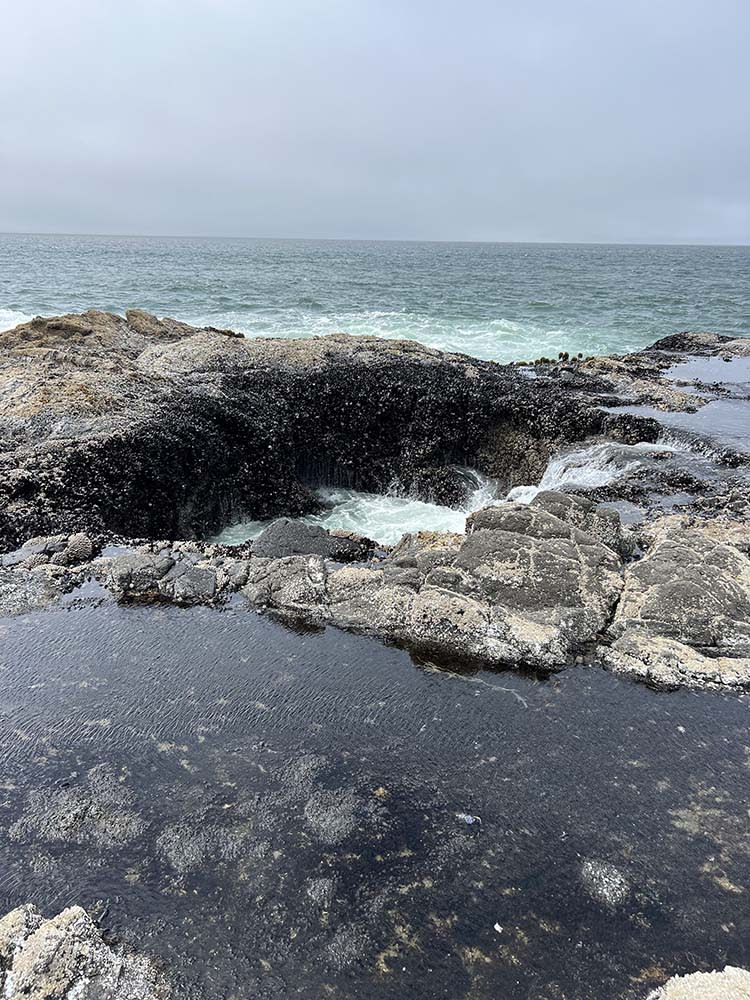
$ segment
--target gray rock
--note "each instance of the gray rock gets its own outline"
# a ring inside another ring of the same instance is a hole
[[[319,525],[311,525],[300,521],[281,518],[269,525],[253,543],[253,554],[261,558],[277,558],[296,555],[317,555],[340,562],[350,562],[364,559],[375,548],[375,543],[368,539],[353,534],[342,532],[330,532]]]
[[[55,553],[50,560],[57,565],[75,565],[90,560],[93,554],[94,549],[92,541],[87,534],[80,532],[69,536],[64,549]]]
[[[631,895],[631,889],[628,880],[618,868],[609,862],[591,859],[586,859],[581,866],[581,881],[589,896],[597,902],[609,909],[615,909],[625,903]]]
[[[169,994],[155,967],[147,958],[116,950],[105,943],[100,933],[84,909],[78,906],[70,907],[46,921],[34,907],[26,905],[10,912],[0,922],[0,984],[3,996],[15,1000],[102,1000],[166,1000]]]
[[[138,553],[119,555],[112,558],[106,578],[106,586],[120,598],[131,598],[138,599],[160,597],[159,582],[174,566],[174,559],[169,556],[142,552]]]
[[[430,533],[406,537],[383,562],[373,567],[346,567],[330,572],[320,557],[291,557],[285,560],[260,560],[252,567],[244,592],[254,604],[399,641],[428,652],[477,658],[496,664],[527,664],[546,669],[560,669],[585,644],[594,641],[608,622],[622,586],[620,560],[617,554],[590,535],[540,509],[518,504],[508,504],[483,511],[470,517],[468,537]]]
[[[546,511],[588,533],[605,545],[622,555],[628,555],[632,550],[632,541],[623,532],[619,514],[613,510],[600,508],[592,501],[580,496],[566,494],[558,491],[542,491],[533,498],[530,505]]]
[[[40,565],[28,567],[25,565],[8,568],[0,566],[0,616],[23,614],[43,608],[58,600],[69,584],[70,578],[66,570],[61,567],[48,565],[46,561]]]
[[[750,684],[750,559],[745,548],[750,526],[737,522],[732,529],[707,522],[688,522],[671,516],[649,526],[650,547],[643,559],[627,566],[622,597],[610,629],[612,644],[599,650],[606,665],[617,671],[630,673],[661,686],[742,686]]]

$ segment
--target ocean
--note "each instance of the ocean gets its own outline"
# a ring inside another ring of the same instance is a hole
[[[135,306],[195,324],[228,327],[254,337],[294,337],[320,335],[336,331],[417,340],[430,346],[499,361],[521,360],[561,352],[603,354],[631,351],[681,329],[707,329],[736,336],[750,336],[750,247],[439,243],[250,239],[108,237],[0,234],[0,329],[7,329],[34,316],[96,308],[119,312]]]

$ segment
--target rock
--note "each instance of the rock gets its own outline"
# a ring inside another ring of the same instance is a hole
[[[295,555],[317,555],[340,562],[351,562],[366,558],[375,547],[375,543],[363,537],[344,532],[330,532],[321,526],[287,519],[278,519],[267,527],[253,543],[253,554],[261,558],[276,558]]]
[[[145,552],[120,555],[113,558],[106,579],[106,585],[118,598],[153,599],[160,597],[159,581],[176,565],[174,559],[168,555],[157,555]]]
[[[11,967],[14,956],[26,940],[44,922],[41,914],[31,904],[26,904],[11,911],[0,919],[0,986],[2,986],[2,977],[5,971]]]
[[[338,484],[381,493],[394,481],[423,497],[459,505],[468,486],[454,465],[469,464],[498,479],[501,489],[538,481],[554,448],[622,425],[634,440],[654,439],[659,425],[638,416],[606,413],[600,407],[613,401],[696,407],[701,398],[683,392],[663,378],[664,352],[564,365],[535,366],[532,378],[526,370],[433,350],[412,342],[340,335],[298,340],[249,339],[132,310],[124,317],[92,309],[82,314],[37,319],[0,334],[0,549],[13,549],[30,535],[77,534],[169,539],[205,537],[231,522],[282,515],[299,516],[319,506],[309,485]]]
[[[623,594],[610,628],[611,647],[599,650],[605,664],[613,670],[630,673],[660,686],[740,686],[750,684],[750,557],[747,553],[748,526],[736,522],[733,532],[718,533],[710,522],[686,522],[678,518],[666,518],[649,526],[643,538],[651,544],[644,558],[626,567]]]
[[[23,614],[43,608],[56,601],[69,586],[70,578],[67,572],[61,567],[51,566],[45,562],[39,565],[31,565],[25,564],[11,568],[0,567],[0,616]]]
[[[699,972],[671,978],[665,985],[649,994],[647,1000],[750,1000],[750,972],[737,967],[727,966],[723,971]]]
[[[133,795],[123,780],[127,775],[115,771],[105,763],[91,768],[80,780],[71,779],[66,787],[42,787],[33,789],[28,793],[23,814],[8,828],[11,840],[26,842],[40,841],[58,844],[92,844],[102,850],[120,847],[133,841],[143,834],[146,824],[134,807]]]
[[[630,537],[624,534],[619,515],[616,511],[601,508],[589,499],[556,491],[542,491],[533,498],[530,505],[544,510],[588,533],[605,545],[622,555],[629,555],[633,547]]]
[[[254,604],[402,642],[425,652],[472,658],[499,665],[525,664],[544,669],[561,669],[585,644],[593,642],[609,620],[622,584],[619,557],[594,537],[540,509],[518,504],[508,504],[471,515],[468,537],[427,533],[405,537],[385,560],[373,567],[345,567],[330,573],[320,557],[290,557],[253,566],[244,592]]]
[[[606,861],[586,859],[581,866],[581,881],[588,894],[597,902],[609,909],[615,909],[625,903],[631,894],[630,884],[625,876],[621,873],[617,867]]]
[[[82,532],[79,532],[68,536],[65,547],[62,551],[56,552],[52,557],[51,562],[60,565],[75,565],[90,560],[94,550],[93,544],[88,535]]]
[[[515,369],[436,351],[411,342],[341,335],[301,340],[251,340],[130,310],[125,318],[94,310],[83,314],[38,319],[0,335],[0,548],[13,548],[26,536],[56,531],[171,538],[205,536],[233,521],[310,512],[319,504],[305,483],[339,483],[383,492],[393,480],[431,490],[455,478],[448,456],[487,452],[485,438],[508,424],[517,408],[523,406],[526,437],[556,440],[601,428],[604,417],[590,401],[551,398],[542,406],[530,406],[529,398],[550,395],[543,378],[519,382]]]
[[[27,905],[10,912],[0,922],[0,985],[3,989],[2,995],[13,1000],[66,1000],[166,1000],[169,994],[151,962],[146,958],[114,949],[104,942],[100,933],[84,909],[79,906],[70,907],[46,921],[34,907]]]
[[[325,562],[318,556],[293,556],[275,560],[253,559],[249,567],[248,580],[242,591],[254,605],[264,608],[274,608],[291,612],[307,613],[308,617],[316,618],[319,603],[324,600],[326,573]]]
[[[721,346],[721,353],[731,356],[744,357],[750,356],[750,337],[746,337],[724,342]]]
[[[685,331],[668,336],[657,341],[652,346],[652,350],[663,351],[678,351],[690,353],[704,352],[715,348],[724,341],[729,340],[711,332],[699,331]]]

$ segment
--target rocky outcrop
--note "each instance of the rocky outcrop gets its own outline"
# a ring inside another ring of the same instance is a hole
[[[602,660],[613,670],[630,673],[662,686],[746,686],[750,679],[750,523],[722,518],[712,521],[673,515],[650,524],[642,537],[648,548],[643,558],[626,567],[623,593],[610,629],[611,644],[601,649]]]
[[[240,550],[190,540],[241,519],[314,511],[319,503],[311,487],[342,484],[378,491],[394,483],[418,496],[465,503],[467,480],[455,465],[469,462],[499,481],[500,495],[517,482],[538,482],[554,447],[595,434],[626,447],[655,438],[659,425],[642,415],[605,412],[606,404],[642,401],[663,409],[698,406],[703,399],[662,376],[680,353],[741,355],[744,343],[704,333],[675,335],[634,356],[504,366],[432,350],[413,343],[337,335],[306,340],[247,340],[228,331],[200,329],[135,310],[122,317],[92,310],[84,314],[36,320],[0,336],[0,552],[0,613],[11,614],[37,609],[93,577],[120,600],[212,604],[240,590],[256,608],[374,634],[432,655],[554,670],[594,652],[608,666],[657,684],[744,685],[750,678],[750,551],[744,514],[695,502],[695,521],[657,520],[639,534],[623,529],[618,515],[581,496],[544,490],[530,502],[497,505],[469,516],[466,535],[407,535],[387,556],[366,539],[282,518]],[[667,488],[700,491],[701,481],[674,468]],[[112,536],[125,537],[127,549],[98,552]],[[646,497],[655,480],[646,476],[635,492]]]
[[[683,976],[676,976],[669,980],[664,986],[649,994],[648,1000],[750,1000],[750,972],[737,967],[727,966],[723,971],[699,972]]]
[[[9,912],[0,921],[0,988],[3,997],[13,1000],[117,1000],[165,1000],[169,995],[155,968],[147,958],[113,948],[104,941],[99,931],[84,909],[79,906],[70,907],[46,921],[35,907],[27,904]]]
[[[124,317],[92,310],[84,314],[36,320],[0,335],[0,548],[13,549],[31,535],[78,531],[156,538],[201,538],[234,521],[315,511],[317,502],[310,488],[326,483],[382,492],[393,481],[426,497],[457,495],[460,487],[448,466],[482,461],[509,488],[528,474],[514,460],[533,441],[543,457],[556,442],[581,438],[619,421],[597,409],[594,398],[561,395],[541,373],[534,379],[519,375],[518,369],[428,349],[416,343],[339,335],[303,340],[252,340],[131,311]]]
[[[464,657],[492,664],[525,664],[544,669],[559,669],[594,641],[608,622],[622,586],[619,555],[592,536],[542,508],[512,503],[487,509],[472,516],[467,536],[431,534],[408,536],[377,567],[347,567],[331,571],[322,558],[298,556],[275,560],[252,559],[243,593],[257,606],[399,641],[424,653]]]
[[[671,515],[651,522],[637,532],[622,525],[618,515],[578,496],[546,490],[528,503],[503,503],[469,515],[466,534],[423,532],[406,535],[388,554],[372,550],[366,538],[333,535],[318,527],[278,521],[252,545],[237,547],[186,542],[147,542],[112,550],[84,563],[55,561],[60,553],[89,550],[75,535],[42,539],[0,558],[0,614],[22,613],[46,606],[93,578],[120,601],[161,601],[184,605],[217,603],[240,591],[257,610],[370,634],[434,657],[463,658],[498,666],[529,666],[541,670],[559,670],[581,657],[661,687],[744,687],[750,685],[750,522],[735,505],[699,515]],[[356,556],[358,564],[341,565]]]

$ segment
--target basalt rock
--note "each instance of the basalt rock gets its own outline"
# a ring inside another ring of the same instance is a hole
[[[406,537],[380,565],[329,570],[323,558],[298,556],[277,560],[253,560],[244,593],[257,606],[399,641],[424,653],[478,659],[490,664],[526,664],[546,670],[560,669],[597,637],[608,621],[622,586],[619,555],[589,534],[543,510],[515,503],[481,511],[470,519],[468,536],[430,534]]]
[[[166,1000],[170,994],[155,967],[147,958],[112,947],[104,941],[99,931],[82,906],[71,906],[46,921],[34,906],[26,904],[6,914],[0,921],[0,988],[2,995],[10,1000],[140,1000]]]
[[[750,679],[750,522],[722,518],[712,521],[686,516],[673,516],[651,523],[641,535],[647,550],[645,556],[626,568],[624,590],[610,629],[611,645],[601,649],[602,660],[613,670],[630,673],[661,686],[747,686]]]
[[[232,522],[315,511],[319,504],[311,488],[336,484],[380,493],[395,481],[417,496],[460,504],[466,488],[452,467],[469,464],[498,479],[500,490],[539,480],[551,452],[561,444],[604,433],[619,440],[653,440],[658,432],[657,422],[636,415],[604,413],[602,403],[660,398],[660,405],[670,404],[658,359],[549,364],[527,370],[429,349],[413,342],[336,335],[302,340],[251,340],[211,328],[198,329],[134,309],[122,316],[91,310],[84,314],[36,319],[0,336],[0,550],[14,549],[29,536],[77,532],[169,539],[204,537]]]
[[[253,554],[262,558],[277,558],[290,555],[313,554],[341,562],[351,562],[365,559],[376,547],[374,542],[361,536],[344,532],[330,532],[319,525],[312,525],[288,519],[279,519],[267,527],[253,543]]]

